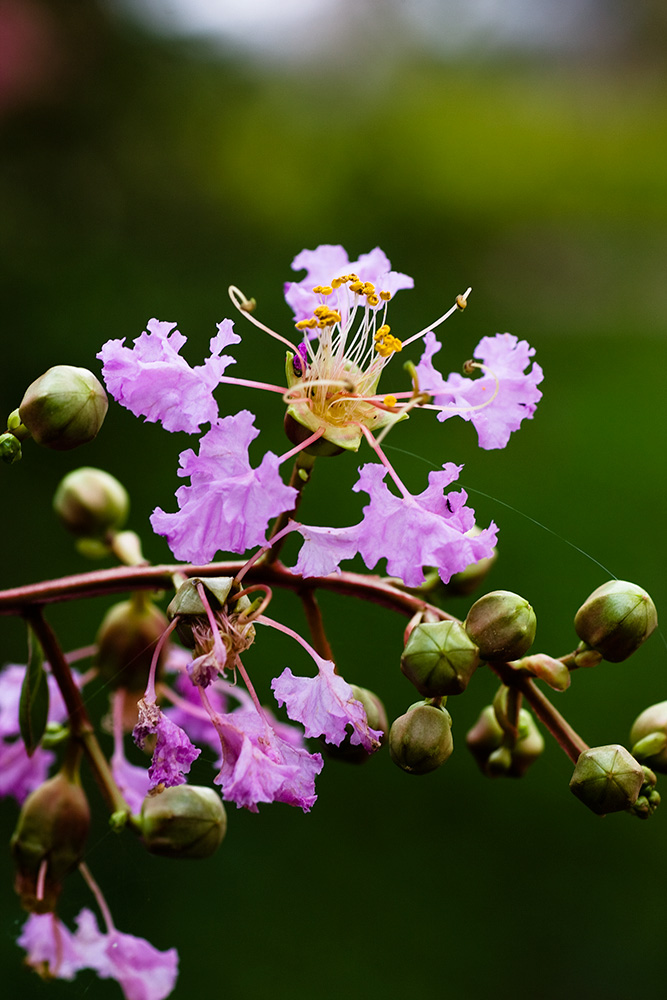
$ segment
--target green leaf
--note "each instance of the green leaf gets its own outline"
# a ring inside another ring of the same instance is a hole
[[[30,626],[28,626],[28,662],[21,690],[19,705],[19,724],[21,736],[24,742],[28,756],[32,755],[39,744],[44,733],[48,717],[49,693],[47,680],[43,665],[44,656],[40,642]]]

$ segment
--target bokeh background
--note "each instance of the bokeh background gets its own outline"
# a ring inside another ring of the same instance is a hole
[[[487,586],[518,591],[532,602],[539,620],[537,648],[559,655],[573,647],[572,616],[589,592],[612,575],[637,582],[665,609],[665,330],[667,323],[667,16],[661,0],[403,0],[229,0],[0,0],[0,226],[2,310],[1,404],[11,412],[29,382],[55,363],[99,367],[94,355],[107,338],[138,336],[151,316],[179,322],[191,364],[200,363],[218,321],[231,314],[225,288],[233,282],[258,299],[259,318],[288,331],[291,317],[280,292],[295,253],[322,243],[343,243],[353,258],[379,244],[416,285],[392,303],[391,326],[399,336],[421,329],[470,284],[470,306],[444,329],[443,367],[457,371],[482,336],[506,329],[532,343],[546,374],[539,411],[502,452],[482,452],[471,425],[416,416],[391,435],[388,452],[410,488],[423,490],[429,468],[457,461],[480,523],[500,524],[500,559]],[[384,752],[361,768],[329,761],[318,781],[320,797],[310,816],[277,804],[254,815],[230,808],[228,837],[215,860],[177,864],[148,857],[131,837],[111,835],[100,815],[87,860],[106,893],[118,927],[180,950],[181,971],[174,997],[198,1000],[215,992],[232,1000],[385,997],[614,998],[663,991],[667,967],[661,947],[667,867],[667,815],[642,823],[624,814],[597,819],[569,793],[570,763],[550,738],[542,761],[521,782],[484,780],[464,748],[464,735],[495,690],[493,678],[480,671],[465,696],[450,701],[457,751],[442,770],[420,779],[403,775]],[[100,439],[78,452],[58,455],[27,445],[22,463],[2,469],[2,587],[91,568],[54,520],[49,503],[60,477],[82,463],[106,468],[125,482],[133,498],[132,522],[154,562],[170,558],[164,540],[153,536],[146,518],[156,504],[173,510],[178,452],[191,443],[112,406]],[[581,672],[557,704],[590,745],[627,741],[630,723],[643,707],[667,697],[667,648],[660,633],[629,662]],[[383,611],[324,595],[321,602],[344,676],[379,692],[393,718],[415,699],[398,668],[403,623]],[[5,996],[118,998],[119,986],[82,972],[74,983],[45,984],[23,969],[15,940],[22,922],[5,853],[0,947]],[[357,464],[349,457],[321,462],[303,505],[305,519],[355,521],[362,501],[350,492]],[[68,649],[89,644],[110,598],[54,608],[48,614]],[[261,693],[285,664],[308,669],[298,649],[272,634],[252,650],[247,664]],[[235,371],[248,378],[280,379],[281,349],[247,327]],[[285,450],[277,400],[224,390],[221,409],[256,408],[265,448]],[[1,620],[1,660],[23,662],[26,642],[19,622]],[[62,908],[66,919],[91,902],[82,881],[72,876]],[[279,594],[274,616],[299,624],[300,608]],[[0,823],[7,839],[16,820],[15,803],[1,802]],[[106,692],[99,687],[89,695],[92,714],[104,715]],[[449,610],[464,617],[469,601],[456,599]],[[195,775],[210,781],[210,760]]]

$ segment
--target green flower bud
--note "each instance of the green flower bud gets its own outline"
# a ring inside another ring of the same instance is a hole
[[[64,365],[52,367],[28,387],[19,408],[20,420],[38,444],[56,450],[69,450],[94,439],[102,425],[108,406],[106,393],[97,378],[87,369]]]
[[[667,700],[647,708],[639,715],[633,724],[630,735],[633,756],[642,763],[646,762],[652,770],[662,773],[667,773]]]
[[[458,694],[464,691],[479,662],[479,650],[469,637],[461,624],[455,621],[424,622],[416,626],[410,634],[401,659],[401,670],[423,696],[432,697]]]
[[[656,791],[657,778],[653,771],[644,765],[642,769],[644,773],[644,782],[640,791],[639,795],[632,808],[632,812],[638,818],[643,819],[650,818],[661,803],[661,795]]]
[[[489,705],[483,709],[477,721],[466,736],[466,742],[482,773],[488,777],[505,777],[522,778],[528,769],[542,753],[544,748],[544,740],[530,712],[524,709],[520,709],[518,725],[518,738],[513,747],[505,746],[506,735],[499,723],[493,706]]]
[[[212,788],[184,785],[165,788],[156,794],[148,795],[144,800],[141,813],[141,833],[143,842],[150,853],[171,858],[207,858],[214,854],[224,839],[227,825],[226,813],[220,797]]]
[[[0,459],[7,464],[12,464],[22,459],[22,448],[21,443],[18,438],[14,436],[11,432],[0,434]]]
[[[64,877],[79,864],[82,859],[90,824],[90,811],[86,797],[78,781],[60,772],[31,793],[24,802],[11,843],[11,850],[17,866],[15,889],[24,908],[35,913],[53,912],[60,894]]]
[[[100,626],[96,641],[98,648],[96,661],[101,677],[113,689],[121,687],[134,692],[143,692],[146,686],[155,645],[168,626],[168,620],[161,610],[155,605],[147,594],[138,592],[129,600],[116,604],[109,609]],[[166,643],[160,653],[158,671],[166,654]]]
[[[381,744],[385,741],[389,726],[385,708],[379,697],[373,691],[350,684],[355,699],[361,702],[364,707],[370,728],[382,732]],[[353,745],[348,735],[338,747],[322,741],[323,748],[328,757],[348,763],[361,764],[369,760],[373,755],[368,753],[361,744]]]
[[[410,708],[406,713],[395,720],[391,727],[389,735],[389,750],[392,761],[408,773],[420,775],[436,770],[448,759],[453,750],[453,741],[451,733],[451,717],[446,709],[420,702]]]
[[[86,538],[99,538],[121,527],[126,520],[129,510],[129,498],[126,490],[116,478],[104,471],[90,467],[82,467],[71,472],[62,479],[55,492],[53,504],[55,512],[65,527],[77,537]]]
[[[467,634],[478,647],[481,658],[486,661],[510,661],[520,658],[530,647],[534,641],[536,629],[536,616],[530,604],[523,598],[513,593],[505,591],[493,591],[482,597],[472,606],[464,623]]]
[[[651,634],[657,626],[657,613],[654,603],[646,591],[634,584],[615,580],[607,583],[596,589],[577,612],[574,623],[577,634],[587,647],[597,651],[606,661],[621,662],[635,652]]]
[[[571,791],[594,812],[599,815],[630,809],[635,804],[645,780],[644,770],[626,748],[616,744],[593,748],[582,753],[578,758],[570,784]]]

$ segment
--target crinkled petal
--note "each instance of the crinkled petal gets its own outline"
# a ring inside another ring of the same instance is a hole
[[[402,273],[392,271],[390,262],[380,247],[360,256],[358,260],[350,262],[348,255],[341,245],[319,245],[315,250],[305,250],[296,256],[292,263],[292,270],[306,270],[307,274],[300,282],[285,282],[285,299],[294,312],[296,322],[310,317],[321,301],[320,295],[313,292],[313,287],[319,285],[329,285],[333,279],[347,273],[356,273],[361,280],[371,282],[380,290],[389,291],[392,295],[400,289],[413,287],[413,279]],[[344,308],[345,292],[334,296],[336,307]],[[333,299],[328,302],[333,306]]]
[[[474,525],[474,511],[465,505],[466,491],[445,495],[443,490],[456,479],[462,467],[447,462],[442,471],[430,472],[428,489],[416,496],[398,497],[391,493],[384,482],[388,471],[382,466],[370,462],[361,468],[359,480],[353,487],[354,491],[364,490],[372,500],[364,509],[359,550],[368,568],[373,568],[381,558],[387,558],[387,572],[398,577],[408,586],[415,587],[424,583],[423,566],[435,566],[444,582],[448,582],[452,575],[483,558],[491,556],[496,539],[495,524],[475,535],[468,534]]]
[[[218,717],[216,724],[221,741],[223,758],[220,771],[214,780],[221,785],[223,798],[256,813],[259,803],[278,801],[301,807],[304,812],[308,812],[316,800],[314,778],[321,770],[324,763],[320,754],[313,755],[285,741],[255,712],[240,712]]]
[[[306,737],[324,736],[327,742],[339,746],[347,735],[347,727],[352,726],[351,743],[355,745],[361,744],[369,754],[378,748],[383,734],[370,728],[364,707],[354,696],[351,686],[336,672],[333,662],[317,657],[318,674],[314,678],[294,676],[288,667],[279,677],[273,680],[271,685],[279,705],[285,705],[289,718],[304,724]]]
[[[323,576],[339,571],[340,562],[344,559],[352,558],[358,552],[360,525],[343,528],[321,527],[301,524],[297,529],[304,539],[294,572],[305,577]]]
[[[91,910],[83,909],[76,919],[78,929],[74,936],[78,949],[87,955],[86,967],[93,968],[99,977],[116,979],[122,989],[126,1000],[164,1000],[173,992],[178,974],[178,954],[174,948],[161,952],[144,939],[115,930],[103,934],[99,929],[95,918]]]
[[[143,698],[138,702],[139,718],[133,732],[133,738],[139,747],[143,748],[148,735],[153,734],[157,736],[151,764],[147,772],[150,780],[149,791],[161,784],[171,787],[185,782],[184,774],[188,773],[194,760],[200,755],[201,751],[193,745],[184,730],[169,719],[154,702],[146,702]]]
[[[240,341],[240,337],[233,333],[231,319],[218,324],[218,333],[209,344],[213,355],[200,366],[192,368],[179,352],[187,339],[175,329],[176,323],[160,322],[153,319],[131,349],[124,346],[125,338],[106,342],[97,356],[103,361],[102,373],[109,391],[116,400],[137,416],[144,416],[148,422],[161,422],[166,430],[196,433],[202,423],[211,423],[218,417],[218,406],[212,394],[229,364],[234,363],[234,358],[219,354],[224,348]]]
[[[457,415],[472,422],[477,431],[480,446],[486,449],[501,448],[507,444],[511,433],[519,428],[522,420],[532,417],[542,393],[536,386],[544,379],[541,367],[536,363],[526,372],[530,359],[536,353],[527,343],[508,333],[482,338],[474,354],[493,374],[485,373],[479,377],[468,378],[453,372],[446,381],[433,365],[433,357],[440,349],[440,344],[432,332],[425,336],[425,349],[417,369],[420,388],[432,395],[436,405],[444,407],[437,415],[440,422]],[[498,381],[496,394],[496,377]]]
[[[297,494],[295,489],[284,484],[279,473],[279,459],[271,452],[267,452],[256,470],[250,466],[247,450],[250,442],[258,433],[253,425],[254,416],[246,410],[215,423],[201,441],[199,456],[189,449],[182,454],[180,475],[191,477],[191,485],[180,487],[176,493],[180,510],[172,514],[157,508],[151,516],[151,524],[157,534],[165,535],[176,558],[196,562],[209,562],[217,551],[242,553],[251,547],[264,544],[269,520],[292,507]]]

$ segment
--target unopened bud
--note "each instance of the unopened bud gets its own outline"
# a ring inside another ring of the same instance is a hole
[[[56,514],[67,529],[79,538],[100,538],[112,530],[116,530],[124,524],[129,510],[129,498],[126,490],[116,478],[104,471],[90,467],[82,467],[71,472],[62,479],[55,492],[53,504]]]
[[[510,661],[520,658],[530,647],[534,641],[536,629],[536,616],[530,604],[523,598],[513,593],[505,591],[494,591],[482,597],[471,607],[464,624],[467,634],[478,647],[481,659],[487,661]]]
[[[69,450],[94,439],[102,425],[108,408],[107,396],[104,389],[96,377],[87,369],[64,365],[52,367],[28,387],[19,408],[20,419],[38,444],[56,450]]]
[[[22,459],[22,449],[20,440],[9,431],[0,435],[0,459],[7,464],[12,464]]]
[[[353,695],[364,707],[369,727],[383,734],[379,741],[383,743],[389,730],[389,726],[385,708],[379,697],[373,691],[351,684]],[[323,742],[323,748],[328,757],[348,763],[361,764],[369,760],[373,754],[369,754],[361,744],[352,744],[348,735],[339,746]]]
[[[165,789],[144,799],[141,814],[142,840],[150,853],[171,858],[207,858],[216,852],[225,836],[227,823],[226,814],[220,795],[210,788],[183,784]]]
[[[503,745],[507,735],[498,722],[492,705],[484,708],[475,724],[466,736],[466,742],[482,773],[489,777],[498,777],[503,776],[521,778],[543,752],[544,740],[530,712],[524,709],[520,709],[517,728],[518,736],[513,747]]]
[[[79,783],[60,772],[32,792],[24,802],[11,843],[11,849],[17,868],[15,888],[25,909],[38,913],[52,912],[60,894],[64,877],[79,864],[82,859],[90,824],[90,811],[86,797]]]
[[[156,643],[168,627],[167,618],[146,594],[138,592],[131,599],[112,606],[103,619],[96,640],[98,648],[96,660],[101,676],[113,689],[121,687],[138,693],[145,689]],[[158,671],[166,651],[166,646],[161,650]]]
[[[642,763],[646,763],[651,769],[660,773],[667,773],[667,701],[663,701],[647,708],[637,717],[631,729],[630,738],[633,756]]]
[[[424,622],[416,626],[410,634],[401,659],[401,671],[425,698],[459,694],[465,689],[480,661],[478,648],[470,638],[461,624],[455,621]]]
[[[614,744],[606,746],[592,748],[582,753],[578,758],[570,784],[571,791],[594,812],[599,815],[630,809],[635,804],[645,780],[644,770],[635,758],[621,745]]]
[[[574,624],[578,636],[587,646],[602,655],[605,660],[612,662],[621,662],[635,652],[651,634],[657,626],[657,613],[654,603],[646,591],[632,583],[615,580],[602,585],[591,594],[576,614]]]
[[[451,733],[451,718],[446,709],[420,702],[410,708],[406,713],[395,720],[391,727],[389,735],[389,750],[392,761],[408,773],[420,775],[436,770],[449,758],[453,750],[453,741]]]

